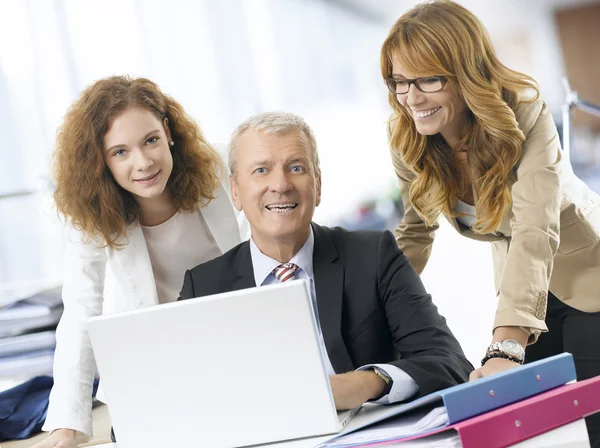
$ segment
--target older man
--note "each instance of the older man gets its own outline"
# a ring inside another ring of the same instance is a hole
[[[369,400],[385,403],[407,400],[466,381],[472,367],[408,261],[398,248],[391,232],[350,232],[340,228],[326,228],[311,222],[315,208],[321,201],[321,176],[315,140],[312,131],[301,118],[288,113],[266,113],[252,117],[239,126],[233,134],[229,151],[231,192],[235,207],[245,213],[251,228],[251,238],[220,257],[186,272],[180,299],[185,299],[275,283],[296,278],[309,280],[312,288],[312,298],[321,328],[321,339],[336,407],[340,409],[354,408]]]

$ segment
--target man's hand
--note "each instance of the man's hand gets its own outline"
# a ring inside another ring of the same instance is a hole
[[[50,434],[46,439],[36,444],[31,448],[77,448],[76,435],[76,431],[69,429],[57,429]]]
[[[471,372],[469,379],[471,381],[482,378],[489,375],[513,368],[520,367],[520,364],[503,358],[491,358],[480,368]]]
[[[334,375],[329,376],[330,383],[335,404],[337,410],[343,410],[352,409],[360,406],[367,401],[380,396],[386,387],[386,383],[371,370],[355,371],[342,374]]]

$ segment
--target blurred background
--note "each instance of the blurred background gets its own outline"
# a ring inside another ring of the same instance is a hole
[[[187,111],[197,120],[210,141],[224,146],[236,125],[251,114],[276,109],[293,112],[304,117],[316,132],[323,171],[323,199],[314,220],[323,225],[343,225],[349,228],[394,228],[402,211],[387,145],[385,123],[390,113],[386,90],[379,73],[379,49],[390,27],[403,12],[418,2],[395,0],[175,0],[0,0],[0,201],[0,306],[43,289],[60,285],[62,273],[62,247],[59,224],[51,203],[52,182],[49,171],[55,133],[69,105],[83,88],[99,78],[123,73],[150,78],[183,104]],[[572,0],[518,0],[490,1],[458,0],[482,19],[504,64],[535,77],[562,134],[561,108],[566,97],[561,78],[567,76],[573,89],[585,100],[600,105],[600,2]],[[496,305],[489,244],[462,239],[443,221],[423,280],[474,365],[478,363],[490,339],[491,325]],[[573,114],[570,159],[578,175],[600,192],[600,119],[574,109]],[[9,375],[0,363],[0,377]]]

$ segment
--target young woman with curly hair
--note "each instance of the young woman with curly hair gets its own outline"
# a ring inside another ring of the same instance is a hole
[[[484,376],[565,351],[573,353],[579,380],[600,374],[600,248],[600,198],[575,176],[568,160],[562,157],[559,138],[549,110],[540,98],[535,80],[500,64],[481,21],[465,8],[451,1],[439,0],[418,5],[402,15],[389,32],[381,50],[381,70],[389,91],[389,103],[394,111],[388,127],[393,162],[400,184],[405,213],[396,230],[397,242],[419,274],[423,271],[430,254],[439,215],[444,215],[454,228],[465,237],[491,242],[498,304],[490,345],[480,368],[473,372],[472,379]],[[597,416],[588,426],[593,440],[600,438],[600,427]]]
[[[55,200],[58,209],[68,223],[63,291],[64,313],[58,327],[54,369],[54,383],[44,430],[54,431],[39,447],[74,446],[76,431],[90,435],[92,431],[91,405],[92,389],[96,366],[85,323],[92,316],[141,308],[177,300],[186,270],[220,255],[241,242],[237,218],[227,193],[220,180],[224,176],[221,159],[208,143],[194,121],[174,99],[164,94],[155,83],[143,78],[133,79],[122,75],[101,80],[88,87],[69,109],[58,132],[53,170],[56,183]]]

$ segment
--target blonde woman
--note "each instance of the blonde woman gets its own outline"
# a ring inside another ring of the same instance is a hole
[[[220,179],[225,177],[220,158],[207,142],[197,125],[174,99],[164,94],[156,84],[147,79],[116,76],[98,81],[86,89],[70,108],[58,133],[54,170],[56,185],[55,198],[58,209],[70,225],[66,245],[63,290],[64,312],[57,330],[57,343],[54,366],[54,383],[44,429],[53,433],[35,448],[74,448],[76,432],[92,435],[91,406],[92,388],[96,367],[85,323],[92,316],[141,308],[177,300],[186,270],[220,255],[241,242],[236,214]]]
[[[507,68],[499,62],[484,27],[472,13],[454,2],[441,0],[420,4],[402,15],[389,32],[381,50],[381,70],[389,91],[389,102],[394,112],[388,124],[393,163],[400,183],[405,213],[396,230],[397,242],[418,272],[422,272],[429,257],[439,216],[443,215],[460,234],[473,239],[491,242],[498,303],[489,349],[482,356],[482,367],[473,372],[471,380],[565,351],[573,353],[579,380],[600,375],[600,198],[575,176],[568,161],[562,157],[557,131],[548,108],[540,98],[536,82],[528,76]],[[591,437],[596,444],[600,437],[598,416],[587,422]]]

